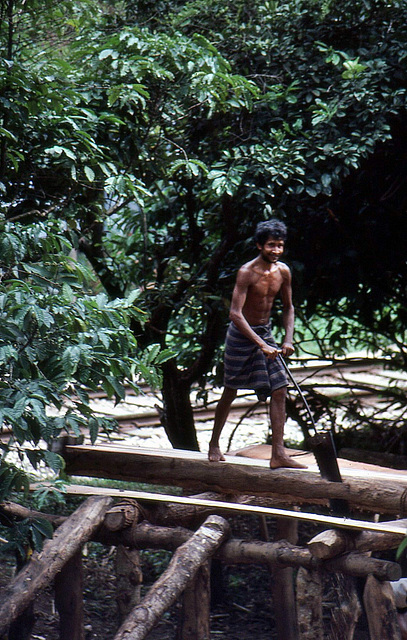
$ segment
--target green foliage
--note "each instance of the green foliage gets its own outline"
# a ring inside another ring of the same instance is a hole
[[[29,559],[33,551],[41,552],[45,540],[53,537],[53,528],[50,522],[42,518],[32,518],[23,520],[13,526],[9,533],[10,541],[0,546],[0,553],[12,553],[16,556],[19,563],[24,563]]]
[[[46,485],[39,484],[36,489],[32,493],[32,500],[34,505],[36,505],[37,509],[41,511],[45,507],[49,508],[51,506],[57,505],[61,506],[66,504],[66,483],[62,480],[54,480],[54,482],[45,484]]]
[[[143,362],[140,358],[138,345],[129,325],[133,319],[143,322],[146,314],[133,304],[136,297],[134,291],[127,298],[111,300],[103,293],[92,293],[87,286],[93,277],[90,271],[70,254],[69,233],[64,225],[56,221],[26,225],[4,222],[0,227],[1,262],[0,305],[1,321],[0,332],[0,415],[3,428],[11,428],[12,435],[8,445],[3,445],[2,476],[2,499],[13,488],[27,481],[21,471],[5,463],[5,457],[15,452],[22,462],[26,456],[35,470],[42,462],[57,474],[63,467],[63,459],[42,445],[49,445],[62,433],[80,434],[81,429],[88,429],[94,442],[99,431],[113,429],[114,423],[94,415],[90,406],[89,390],[103,389],[118,402],[125,397],[124,381],[142,373]],[[157,368],[171,353],[157,350],[145,356],[151,378],[159,379]]]
[[[397,344],[405,360],[403,295],[406,277],[404,248],[391,248],[391,238],[403,236],[405,190],[398,175],[398,159],[406,157],[406,4],[397,0],[332,3],[320,0],[221,3],[217,0],[180,2],[64,2],[16,3],[12,39],[3,37],[4,64],[0,68],[3,116],[0,176],[5,224],[1,245],[6,269],[3,312],[9,318],[1,335],[0,362],[13,384],[0,389],[6,420],[14,426],[16,443],[47,441],[64,428],[76,433],[86,423],[95,439],[100,425],[89,413],[86,389],[100,386],[118,400],[124,396],[123,379],[140,373],[154,386],[161,386],[171,375],[176,386],[204,380],[213,367],[225,324],[236,267],[254,255],[250,237],[256,223],[274,213],[288,222],[296,298],[310,318],[322,305],[329,314],[343,316],[342,326],[326,325],[332,333],[331,350],[346,350],[345,334],[357,330],[362,341],[373,339],[359,329],[365,326]],[[79,398],[65,415],[46,413],[50,403],[58,413],[62,398],[73,390]],[[95,272],[89,277],[83,262],[69,259],[72,247],[86,255]],[[145,317],[125,296],[136,289]],[[149,347],[141,356],[137,350],[139,344]],[[178,351],[174,360],[167,351],[169,347]],[[379,247],[385,237],[387,253]],[[94,290],[81,295],[89,283]],[[47,462],[58,468],[56,457]],[[38,27],[37,10],[43,18]]]
[[[29,489],[28,480],[26,474],[15,466],[2,461],[0,469],[0,501],[4,501],[11,491],[19,491],[24,490],[26,494]]]

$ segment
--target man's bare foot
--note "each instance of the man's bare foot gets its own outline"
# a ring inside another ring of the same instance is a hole
[[[209,445],[209,449],[208,456],[209,461],[216,462],[221,461],[225,461],[225,457],[224,456],[220,450],[219,446]]]
[[[270,469],[285,468],[303,469],[307,468],[307,466],[298,462],[294,459],[287,455],[283,455],[279,456],[271,457],[270,464]]]

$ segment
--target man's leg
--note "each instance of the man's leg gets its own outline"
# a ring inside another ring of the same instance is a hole
[[[215,414],[213,431],[209,445],[208,459],[211,461],[224,461],[225,459],[219,448],[219,438],[229,413],[231,405],[237,394],[237,390],[227,387],[225,387],[216,409]]]
[[[270,463],[272,469],[281,467],[298,468],[305,468],[307,467],[296,461],[287,454],[284,447],[284,429],[286,418],[286,397],[287,391],[286,387],[282,387],[272,392],[270,406],[270,416],[272,431],[272,453]]]

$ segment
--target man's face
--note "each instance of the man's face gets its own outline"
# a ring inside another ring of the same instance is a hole
[[[257,248],[260,250],[261,256],[266,262],[271,263],[276,263],[281,257],[284,251],[284,240],[271,237],[269,237],[264,245],[257,244]]]

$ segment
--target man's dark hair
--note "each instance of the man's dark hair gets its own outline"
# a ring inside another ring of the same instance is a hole
[[[285,241],[287,237],[287,229],[286,225],[282,222],[274,218],[264,222],[261,222],[257,225],[254,237],[255,243],[264,246],[264,245],[270,237],[271,237],[277,240],[281,240]]]

